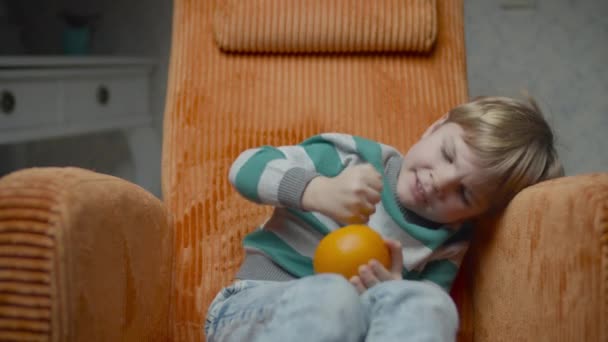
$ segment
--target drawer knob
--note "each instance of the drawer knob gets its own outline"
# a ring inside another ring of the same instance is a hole
[[[13,93],[9,91],[2,91],[0,97],[0,105],[2,113],[8,115],[12,113],[15,109],[16,105],[16,99]]]
[[[110,92],[108,88],[104,85],[102,85],[98,87],[97,92],[97,99],[98,103],[102,105],[106,105],[109,103],[110,99]]]

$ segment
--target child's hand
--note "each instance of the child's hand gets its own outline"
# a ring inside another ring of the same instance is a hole
[[[302,196],[302,207],[306,210],[319,212],[339,222],[348,224],[361,223],[366,223],[371,215],[375,212],[375,206],[380,200],[383,183],[381,174],[377,172],[371,164],[364,164],[347,168],[336,177],[330,178],[320,176],[315,178],[309,183]]]
[[[385,239],[385,242],[390,251],[391,257],[391,264],[390,271],[385,268],[382,264],[375,260],[370,261],[367,265],[363,265],[359,267],[359,275],[351,278],[350,281],[356,288],[360,295],[361,294],[373,286],[381,282],[393,280],[402,280],[403,259],[401,247],[401,242],[394,240]]]

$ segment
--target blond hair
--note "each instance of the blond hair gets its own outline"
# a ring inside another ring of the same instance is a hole
[[[482,165],[489,173],[488,179],[481,181],[492,188],[492,198],[489,209],[499,209],[505,206],[518,192],[527,187],[545,180],[563,176],[564,172],[554,146],[554,134],[535,101],[529,97],[528,102],[505,97],[481,97],[450,110],[448,115],[447,122],[454,122],[461,126],[465,132],[464,140],[481,160]]]

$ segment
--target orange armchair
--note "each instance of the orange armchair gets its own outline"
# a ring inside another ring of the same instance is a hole
[[[241,239],[269,213],[269,208],[252,205],[235,194],[227,180],[228,167],[242,149],[263,144],[289,144],[321,131],[343,131],[373,138],[405,150],[438,116],[467,99],[462,0],[380,0],[372,2],[363,0],[250,0],[244,1],[174,0],[173,41],[165,118],[162,171],[163,203],[137,186],[117,178],[75,168],[38,168],[22,170],[0,179],[0,340],[105,341],[204,341],[203,328],[207,306],[221,287],[231,282],[242,258]],[[461,321],[460,341],[573,340],[597,341],[608,339],[608,173],[560,178],[534,186],[520,193],[499,217],[479,223],[473,246],[452,292],[460,308]]]

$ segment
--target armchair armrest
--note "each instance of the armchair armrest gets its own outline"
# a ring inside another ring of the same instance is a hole
[[[470,305],[472,317],[464,318],[472,322],[473,341],[555,341],[562,340],[607,341],[608,334],[608,173],[601,173],[562,178],[542,183],[522,191],[499,218],[481,224],[469,258],[471,299]]]
[[[173,244],[168,216],[161,202],[143,189],[121,179],[76,168],[34,168],[16,172],[0,179],[0,340],[104,341],[134,340],[147,341],[168,339]]]

